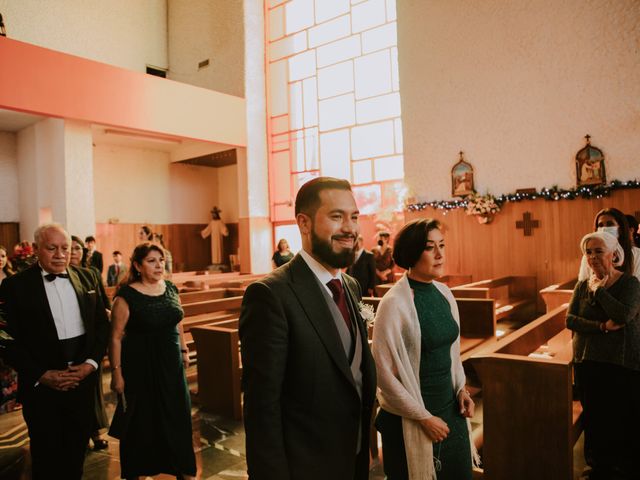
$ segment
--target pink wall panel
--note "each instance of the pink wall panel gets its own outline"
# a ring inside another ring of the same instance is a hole
[[[0,37],[0,63],[3,67],[0,77],[0,108],[108,125],[239,146],[246,145],[245,100],[241,98],[116,67],[13,40]]]

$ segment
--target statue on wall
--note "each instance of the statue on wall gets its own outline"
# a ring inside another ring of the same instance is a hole
[[[221,211],[216,205],[211,211],[212,219],[209,223],[206,228],[201,231],[202,239],[210,236],[211,244],[211,260],[212,264],[223,264],[222,238],[229,235],[228,229],[221,219],[220,215]]]

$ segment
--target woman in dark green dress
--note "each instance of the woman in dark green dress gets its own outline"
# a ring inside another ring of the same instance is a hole
[[[185,373],[189,360],[181,322],[183,315],[176,286],[164,279],[164,251],[155,244],[146,243],[137,246],[133,253],[128,283],[118,291],[112,312],[112,330],[109,355],[112,368],[112,388],[119,396],[118,406],[112,422],[110,434],[120,440],[121,477],[130,479],[164,473],[187,479],[196,478],[196,464],[192,443],[191,408]]]
[[[460,358],[459,317],[455,300],[447,286],[434,280],[443,275],[444,257],[444,240],[439,222],[435,220],[422,219],[407,223],[397,235],[394,242],[394,261],[408,271],[381,300],[375,322],[373,338],[373,352],[376,362],[381,409],[375,425],[382,434],[384,470],[389,480],[427,480],[436,479],[467,480],[472,479],[472,450],[469,435],[468,419],[474,414],[474,403],[465,387],[465,377]]]
[[[291,251],[287,240],[283,238],[279,240],[276,251],[272,257],[273,268],[277,268],[287,263],[293,259],[294,255]]]

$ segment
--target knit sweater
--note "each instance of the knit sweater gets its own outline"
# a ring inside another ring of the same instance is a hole
[[[640,371],[640,281],[634,276],[624,274],[609,288],[600,287],[593,293],[588,290],[588,280],[581,281],[576,285],[569,307],[566,321],[567,327],[575,332],[573,339],[574,362],[578,363],[587,360],[609,363]],[[600,329],[600,324],[610,319],[624,328],[606,333]]]

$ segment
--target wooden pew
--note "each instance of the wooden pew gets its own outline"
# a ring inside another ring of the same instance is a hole
[[[577,277],[572,279],[559,284],[552,285],[541,290],[540,289],[540,294],[546,306],[546,311],[548,312],[563,304],[568,304],[570,301],[577,281]]]
[[[516,331],[508,337],[496,342],[492,349],[481,354],[473,356],[471,360],[480,376],[482,384],[483,410],[483,463],[485,480],[542,478],[552,480],[568,480],[573,478],[573,447],[582,430],[580,420],[581,408],[579,402],[573,400],[572,379],[572,355],[571,332],[565,328],[566,306],[560,306]]]
[[[493,298],[496,302],[496,317],[498,321],[507,317],[515,317],[528,320],[535,317],[536,305],[536,278],[532,276],[510,276],[494,279],[485,280],[451,288],[455,298]]]
[[[465,274],[452,274],[448,275],[444,275],[443,277],[438,278],[438,281],[444,283],[451,288],[456,286],[465,285],[472,282],[472,276]]]
[[[464,285],[468,284],[472,279],[472,275],[462,274],[451,274],[449,275],[445,275],[437,279],[440,282],[445,284],[451,288],[455,286]],[[374,292],[377,297],[381,297],[395,284],[391,283],[386,284],[382,284],[375,287]],[[396,281],[400,279],[405,273],[396,274]]]
[[[456,298],[456,302],[458,307],[460,318],[460,339],[461,353],[463,361],[473,352],[490,340],[496,339],[497,326],[497,321],[495,311],[495,300],[491,299],[460,298]]]
[[[198,362],[197,346],[193,338],[192,329],[195,327],[229,321],[237,321],[242,300],[242,296],[236,296],[186,304],[182,306],[186,314],[182,322],[185,337],[185,341],[189,350],[190,363],[194,364]],[[194,307],[195,311],[200,313],[194,313]],[[187,379],[191,381],[192,377]]]
[[[182,305],[198,302],[223,298],[238,296],[243,296],[245,288],[210,288],[212,289],[196,290],[198,291],[180,293],[180,300]]]
[[[238,318],[221,322],[192,328],[191,332],[198,350],[207,353],[199,356],[197,367],[198,395],[198,402],[202,408],[217,413],[239,420],[242,418],[241,380],[241,364],[239,347]]]
[[[242,274],[235,272],[230,273],[200,274],[193,275],[193,274],[184,275],[180,274],[175,274],[171,277],[171,281],[180,289],[185,288],[210,288],[230,286],[245,286],[254,281],[262,278],[265,274]]]
[[[456,298],[460,317],[461,353],[469,352],[489,340],[496,338],[496,328],[495,301],[492,299],[478,299]],[[381,298],[379,297],[363,297],[363,303],[374,305],[374,311],[376,311]],[[369,327],[369,339],[371,339],[373,329]]]
[[[208,314],[225,311],[239,311],[242,303],[242,296],[236,296],[234,297],[228,297],[202,301],[185,304],[183,307],[185,317],[190,317],[203,314]]]

